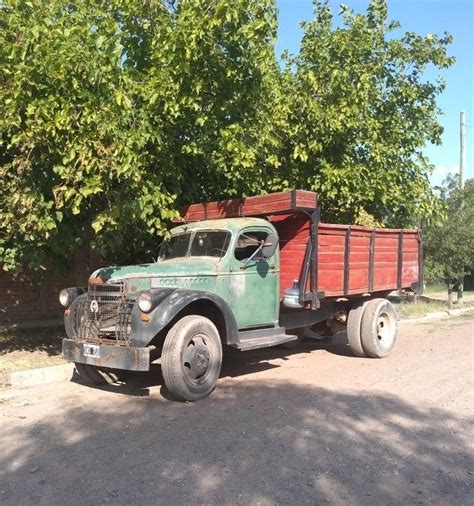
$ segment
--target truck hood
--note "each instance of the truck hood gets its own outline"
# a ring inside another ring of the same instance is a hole
[[[185,277],[206,276],[216,276],[224,264],[222,260],[209,258],[201,258],[182,258],[137,265],[108,267],[96,270],[91,276],[90,281],[95,282],[100,278],[101,282],[109,282],[139,278]]]

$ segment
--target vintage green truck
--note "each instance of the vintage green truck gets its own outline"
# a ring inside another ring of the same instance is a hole
[[[298,342],[305,333],[313,334],[322,328],[327,331],[346,327],[349,345],[356,356],[383,357],[390,353],[396,341],[397,325],[394,309],[386,297],[394,289],[420,291],[422,284],[422,245],[419,230],[378,229],[320,223],[317,195],[304,191],[293,191],[243,199],[192,205],[183,210],[181,224],[172,229],[170,238],[161,245],[157,261],[147,264],[99,269],[91,275],[87,287],[66,288],[60,292],[60,302],[65,308],[65,325],[67,336],[63,341],[63,356],[74,363],[78,372],[85,381],[95,383],[118,381],[126,371],[148,371],[152,361],[160,359],[164,382],[170,394],[178,400],[194,401],[209,395],[215,387],[220,373],[224,346],[230,346],[243,351]]]

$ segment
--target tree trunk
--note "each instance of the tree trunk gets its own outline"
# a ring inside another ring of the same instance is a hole
[[[81,246],[79,246],[74,255],[74,274],[76,282],[76,286],[87,286],[87,281],[91,273],[91,238],[92,236],[90,227],[85,227],[83,238],[83,242]]]
[[[457,305],[458,307],[462,307],[463,303],[463,288],[464,276],[463,276],[459,278],[457,282]]]
[[[452,283],[448,283],[448,308],[449,310],[453,309],[453,285]]]
[[[88,278],[91,274],[90,269],[90,254],[89,245],[87,244],[78,249],[75,254],[74,259],[74,273],[76,282],[76,286],[86,286]]]

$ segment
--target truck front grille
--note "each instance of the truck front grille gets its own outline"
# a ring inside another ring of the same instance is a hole
[[[82,311],[83,316],[77,330],[78,339],[89,341],[114,341],[115,343],[127,345],[130,339],[130,324],[131,312],[137,295],[130,297],[125,293],[125,287],[123,282],[97,285],[89,285],[88,292]]]

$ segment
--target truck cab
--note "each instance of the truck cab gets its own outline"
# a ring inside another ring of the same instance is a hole
[[[222,298],[232,310],[239,330],[251,327],[271,326],[277,324],[279,311],[279,262],[278,241],[274,239],[274,248],[270,257],[259,249],[261,244],[266,244],[269,237],[277,237],[276,230],[268,221],[257,218],[235,218],[229,219],[203,221],[174,228],[171,237],[161,245],[158,261],[155,266],[158,273],[150,279],[152,288],[171,286],[211,292]]]

